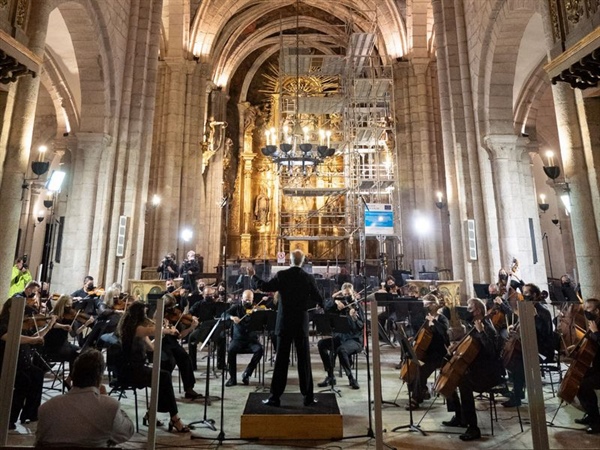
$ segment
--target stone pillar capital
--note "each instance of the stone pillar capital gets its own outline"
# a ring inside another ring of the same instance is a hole
[[[76,146],[79,152],[83,152],[86,157],[92,157],[99,158],[106,147],[110,144],[112,139],[110,135],[104,133],[78,132],[76,136],[77,141]]]
[[[529,139],[525,137],[520,137],[516,135],[501,134],[493,135],[486,135],[484,138],[485,146],[489,149],[492,160],[507,159],[505,160],[511,159],[516,160],[520,159],[523,151],[526,150],[526,146],[529,142]]]

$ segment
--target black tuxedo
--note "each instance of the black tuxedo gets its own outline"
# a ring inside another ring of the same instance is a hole
[[[280,296],[277,312],[277,317],[275,333],[278,337],[278,341],[276,359],[271,387],[271,399],[278,402],[286,387],[290,352],[292,341],[295,344],[298,356],[298,373],[301,393],[305,396],[305,404],[313,401],[313,385],[308,338],[309,332],[309,319],[308,310],[317,304],[322,305],[323,299],[317,288],[314,278],[299,267],[294,266],[288,269],[278,272],[270,281],[263,281],[255,275],[251,278],[257,288],[266,292],[279,292]]]

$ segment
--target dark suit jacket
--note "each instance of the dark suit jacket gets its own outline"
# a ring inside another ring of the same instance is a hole
[[[323,305],[323,299],[318,290],[313,276],[304,271],[299,267],[295,266],[279,272],[270,281],[263,281],[255,275],[252,279],[255,286],[259,289],[266,292],[280,292],[280,300],[277,311],[277,319],[275,333],[279,336],[308,336],[309,316],[307,310],[317,305]]]

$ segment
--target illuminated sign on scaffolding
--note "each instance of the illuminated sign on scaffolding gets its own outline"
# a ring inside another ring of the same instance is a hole
[[[364,215],[365,235],[368,236],[385,236],[394,235],[394,216],[393,209],[391,204],[383,204],[365,203]]]

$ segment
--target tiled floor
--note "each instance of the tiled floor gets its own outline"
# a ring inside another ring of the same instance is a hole
[[[258,378],[252,378],[250,386],[238,385],[226,389],[223,404],[223,422],[221,422],[221,401],[215,400],[205,410],[202,402],[184,400],[181,393],[180,414],[185,422],[207,419],[214,420],[217,430],[213,431],[201,424],[190,434],[170,434],[165,427],[157,429],[156,448],[217,448],[220,434],[224,439],[220,448],[272,449],[320,448],[325,449],[363,449],[375,447],[376,441],[368,436],[371,430],[375,431],[375,419],[369,419],[366,358],[362,355],[359,359],[359,374],[360,390],[350,390],[345,378],[338,378],[337,387],[342,391],[338,403],[343,416],[345,440],[333,442],[300,441],[288,442],[251,442],[240,440],[240,419],[249,393],[257,390]],[[383,440],[388,447],[402,449],[425,449],[444,448],[448,450],[457,448],[514,449],[533,449],[527,402],[521,408],[524,432],[520,429],[515,408],[506,409],[497,403],[498,421],[494,423],[494,436],[490,435],[489,403],[486,399],[477,402],[479,425],[483,434],[482,440],[464,444],[458,437],[461,429],[443,427],[440,421],[449,419],[452,414],[447,412],[442,397],[436,400],[428,413],[423,417],[426,408],[414,412],[413,420],[426,432],[426,436],[404,429],[392,432],[395,427],[409,424],[409,412],[405,410],[407,391],[399,379],[399,372],[395,367],[399,360],[399,349],[385,345],[381,347],[382,414]],[[582,426],[574,424],[573,419],[583,415],[571,405],[560,409],[554,420],[555,427],[547,427],[549,448],[592,449],[600,448],[600,435],[590,436],[581,430]],[[19,424],[17,430],[9,433],[9,445],[33,445],[35,423],[25,426]],[[551,421],[559,402],[553,395],[547,378],[543,387],[547,420]],[[127,444],[121,444],[121,448],[145,448],[147,440],[147,429],[142,426],[140,418],[140,433],[135,435]],[[325,375],[318,355],[315,339],[312,344],[313,375],[316,383],[322,380]],[[287,392],[298,392],[297,373],[294,366],[290,370]],[[219,396],[221,391],[221,378],[210,378],[210,396]],[[205,392],[205,373],[201,370],[196,373],[197,380],[196,391]],[[121,401],[130,416],[134,418],[133,400],[131,396]],[[238,368],[241,372],[250,355],[239,356]],[[140,416],[145,411],[144,396],[140,395]],[[377,373],[370,366],[372,379]],[[175,371],[174,384],[177,390],[177,375]],[[189,436],[197,436],[203,439],[191,440]],[[159,414],[160,418],[167,422],[165,414]],[[267,388],[271,373],[267,373]]]

